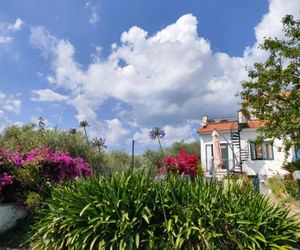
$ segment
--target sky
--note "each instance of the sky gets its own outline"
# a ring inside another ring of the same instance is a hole
[[[239,109],[239,99],[234,95],[240,90],[240,82],[248,78],[245,68],[266,59],[267,54],[258,47],[265,37],[283,38],[281,20],[287,13],[299,18],[300,12],[300,0],[174,0],[51,0],[0,0],[0,132],[8,125],[21,125],[36,121],[40,116],[44,118],[49,128],[56,126],[64,130],[77,127],[80,121],[87,120],[90,126],[88,130],[89,138],[98,137],[105,138],[109,150],[119,149],[129,151],[131,142],[134,138],[137,152],[142,152],[145,148],[158,146],[149,137],[149,129],[158,126],[165,130],[166,135],[162,142],[165,147],[177,141],[191,142],[198,139],[197,131],[203,115],[213,116],[225,114],[232,114]]]

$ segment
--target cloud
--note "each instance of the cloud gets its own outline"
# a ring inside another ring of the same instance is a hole
[[[31,30],[29,38],[30,42],[33,47],[37,48],[41,51],[41,55],[46,58],[49,54],[53,54],[57,43],[57,39],[53,36],[50,33],[45,27],[41,26],[35,26],[37,27],[32,27]]]
[[[269,0],[269,7],[268,11],[262,18],[260,22],[254,29],[256,40],[255,44],[251,47],[247,47],[244,52],[244,57],[248,64],[252,64],[256,62],[261,62],[265,60],[267,56],[266,52],[259,49],[259,45],[262,43],[265,38],[273,37],[273,38],[277,37],[279,39],[283,38],[284,33],[282,31],[282,19],[286,14],[292,15],[299,18],[300,0],[284,0],[286,1],[278,0]]]
[[[20,30],[24,23],[20,18],[17,18],[15,22],[15,23],[10,24],[10,23],[6,26],[8,30],[14,32]]]
[[[21,104],[22,104],[21,100],[17,99],[12,96],[8,96],[0,91],[0,111],[7,111],[12,112],[17,114],[20,113],[21,109]]]
[[[68,100],[68,97],[64,95],[59,94],[49,89],[41,89],[39,90],[33,90],[34,97],[33,97],[30,99],[34,101],[47,102],[58,102]]]
[[[99,19],[98,15],[95,8],[94,9],[93,7],[92,12],[90,16],[89,21],[90,23],[95,25],[98,21]]]
[[[3,111],[1,109],[0,112],[0,132],[2,132],[6,127],[7,126],[11,123],[10,122],[6,116],[5,115]]]
[[[97,13],[98,9],[98,6],[89,1],[85,3],[85,8],[89,10],[90,11],[89,22],[90,23],[94,25],[96,25],[99,20],[99,17]]]
[[[167,125],[161,128],[165,131],[165,136],[161,141],[164,147],[165,146],[169,146],[176,142],[181,141],[187,142],[187,143],[195,141],[195,126],[197,126],[198,125],[198,121],[194,120],[196,121],[187,121],[186,124],[177,126],[173,126]],[[157,141],[150,138],[149,135],[150,128],[140,128],[139,131],[135,132],[133,136],[133,138],[138,144],[147,145],[153,145],[157,144]]]
[[[6,44],[12,41],[13,39],[12,34],[17,31],[21,30],[22,25],[23,27],[24,22],[19,18],[18,17],[14,23],[0,23],[0,44]]]
[[[7,112],[10,112],[18,114],[20,113],[22,104],[21,100],[17,99],[13,96],[8,96],[2,92],[0,90],[0,132],[4,130],[3,129],[12,123],[7,116]]]
[[[152,36],[148,36],[147,32],[137,27],[133,27],[121,35],[121,46],[115,46],[108,60],[92,62],[86,70],[82,70],[81,66],[74,60],[75,49],[69,41],[55,39],[44,29],[39,28],[39,36],[30,36],[36,38],[32,43],[49,54],[49,47],[52,52],[52,63],[53,74],[48,79],[51,83],[70,91],[75,98],[69,103],[74,106],[78,112],[77,117],[83,118],[96,119],[95,109],[102,105],[104,101],[111,97],[118,99],[130,106],[138,124],[149,126],[154,122],[160,124],[170,123],[175,124],[184,120],[193,119],[199,115],[199,107],[202,112],[208,112],[213,109],[219,108],[221,112],[235,107],[232,90],[237,88],[238,82],[243,76],[241,70],[243,63],[242,58],[232,58],[224,53],[212,53],[209,42],[197,34],[197,20],[190,13],[179,18],[177,22],[168,26]],[[50,46],[45,46],[46,41],[50,41]],[[216,98],[220,100],[216,105],[215,100]]]
[[[88,128],[88,132],[90,139],[97,137],[105,138],[106,139],[106,143],[110,148],[114,148],[118,146],[121,146],[126,140],[126,136],[128,136],[129,132],[130,132],[119,119],[115,118],[114,119],[110,119],[104,120],[100,122],[89,122],[90,127]]]
[[[12,39],[12,37],[6,36],[0,36],[0,43],[9,43]]]
[[[217,114],[234,112],[237,108],[238,99],[233,96],[240,88],[240,81],[246,79],[247,75],[244,69],[245,66],[261,60],[266,56],[263,51],[259,50],[258,44],[262,42],[264,36],[282,37],[282,27],[280,21],[283,16],[291,13],[299,17],[300,0],[269,0],[269,11],[255,28],[256,43],[251,47],[245,49],[244,56],[238,57],[233,57],[226,53],[214,52],[211,48],[209,41],[199,35],[197,31],[198,22],[195,16],[188,14],[182,16],[176,22],[169,25],[152,35],[137,26],[132,27],[121,34],[120,44],[113,44],[111,54],[105,59],[94,60],[84,69],[74,58],[76,51],[70,41],[54,38],[43,26],[32,29],[31,40],[33,45],[49,56],[52,72],[47,79],[50,83],[67,91],[71,97],[68,103],[77,110],[76,120],[88,120],[96,128],[100,118],[97,115],[97,111],[106,100],[113,98],[125,104],[124,111],[131,114],[128,118],[115,116],[119,123],[115,121],[112,126],[107,120],[97,130],[108,129],[126,124],[130,126],[134,120],[135,128],[140,128],[134,135],[137,141],[150,143],[146,138],[148,134],[146,130],[154,125],[163,127],[170,132],[170,138],[166,139],[167,144],[182,138],[188,140],[194,137],[191,126],[188,121],[199,119],[202,114]],[[116,141],[118,137],[111,135],[110,141]],[[129,132],[124,127],[123,135]],[[122,110],[117,110],[120,115]]]
[[[110,120],[106,120],[104,129],[106,133],[105,132],[105,136],[107,143],[112,145],[118,143],[123,142],[121,141],[125,139],[123,138],[129,134],[129,131],[127,130],[119,119],[112,119]]]

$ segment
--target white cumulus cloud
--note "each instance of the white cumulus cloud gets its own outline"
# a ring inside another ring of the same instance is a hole
[[[120,125],[125,130],[120,135],[125,135],[129,133],[123,126],[135,123],[135,128],[141,128],[134,134],[134,138],[142,143],[146,141],[146,129],[154,125],[164,127],[171,137],[165,139],[170,143],[175,140],[194,138],[191,125],[188,121],[199,119],[202,114],[217,114],[234,112],[237,108],[238,99],[233,96],[240,89],[240,81],[248,77],[243,67],[264,59],[266,55],[258,49],[258,44],[262,42],[264,37],[282,37],[282,31],[281,18],[287,14],[292,14],[299,19],[300,0],[269,0],[269,11],[262,18],[261,22],[254,28],[256,43],[251,47],[245,49],[244,56],[234,57],[224,52],[214,52],[211,47],[209,41],[202,37],[197,31],[198,20],[191,14],[183,15],[175,22],[158,31],[156,34],[150,35],[144,30],[136,26],[121,34],[120,44],[113,44],[111,54],[105,59],[93,60],[85,70],[74,58],[76,51],[70,41],[55,38],[43,27],[32,28],[31,37],[32,44],[50,56],[52,73],[47,77],[50,83],[69,92],[71,97],[68,103],[77,110],[77,120],[87,120],[93,124],[100,123],[97,111],[106,100],[113,98],[127,105],[127,112],[129,107],[131,115],[129,119],[117,117],[111,122],[105,121],[100,127],[110,130]],[[116,141],[119,136],[109,135],[112,141]]]
[[[57,102],[64,101],[68,99],[68,97],[55,92],[50,89],[42,89],[38,90],[34,90],[31,92],[35,95],[30,99],[34,101],[49,102]]]

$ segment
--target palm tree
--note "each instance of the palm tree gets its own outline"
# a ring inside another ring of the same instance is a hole
[[[87,142],[89,145],[89,141],[86,129],[86,127],[89,127],[89,125],[87,121],[85,120],[81,121],[80,122],[79,127],[82,127],[84,130]]]
[[[164,155],[162,146],[160,140],[161,137],[162,139],[165,135],[165,133],[163,129],[158,127],[155,127],[151,129],[149,133],[150,138],[155,140],[156,139],[157,139],[159,144],[162,155]]]

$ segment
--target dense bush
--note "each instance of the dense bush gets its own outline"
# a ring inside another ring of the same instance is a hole
[[[294,162],[288,162],[283,166],[284,168],[285,169],[291,173],[289,174],[293,174],[294,171],[299,170],[300,170],[300,160],[298,160]]]
[[[34,227],[34,233],[31,239],[31,245],[32,249],[161,249],[293,249],[290,245],[298,240],[296,234],[300,228],[294,217],[289,217],[287,210],[272,206],[265,197],[244,186],[232,186],[226,193],[219,184],[212,182],[206,182],[197,177],[191,182],[172,175],[162,182],[138,173],[114,174],[111,178],[90,178],[86,180],[79,180],[66,186],[57,188],[53,190],[51,199],[48,200],[48,208],[41,211],[37,222]]]
[[[47,147],[33,149],[29,152],[24,153],[14,152],[10,152],[4,148],[0,148],[0,201],[8,202],[15,201],[20,201],[24,204],[30,207],[39,202],[41,199],[49,194],[50,185],[54,185],[66,181],[82,176],[86,176],[91,175],[92,171],[90,166],[81,158],[74,158],[69,155],[69,153],[62,151],[54,152]]]
[[[284,185],[282,179],[282,177],[278,175],[276,175],[268,179],[268,185],[270,188],[272,192],[275,196],[280,198],[284,196],[286,194]]]
[[[181,142],[177,142],[173,143],[170,147],[167,147],[163,149],[164,154],[162,154],[162,152],[158,150],[146,150],[142,156],[152,163],[150,164],[158,168],[161,162],[165,156],[170,156],[174,157],[179,154],[180,150],[185,150],[188,154],[192,154],[196,155],[197,159],[200,160],[200,146],[199,142],[196,142],[186,143],[182,141]]]
[[[69,153],[71,157],[78,157],[82,158],[87,162],[97,171],[103,173],[105,168],[103,158],[96,148],[90,147],[87,143],[83,133],[74,129],[74,133],[69,131],[63,131],[59,129],[55,128],[51,129],[43,128],[44,129],[38,128],[33,124],[30,124],[22,126],[13,126],[7,127],[4,131],[0,136],[0,145],[5,148],[12,152],[16,152],[14,151],[25,153],[30,151],[35,148],[40,148],[46,146],[55,152],[58,151],[65,151]]]
[[[166,148],[166,154],[172,156],[176,156],[180,151],[181,150],[185,150],[188,154],[192,154],[196,155],[197,159],[200,159],[200,145],[199,141],[192,142],[188,143],[186,143],[183,141],[179,142],[176,142],[171,145],[171,147]]]
[[[180,152],[174,157],[168,156],[163,159],[162,165],[163,165],[160,169],[163,173],[164,171],[179,174],[183,174],[187,175],[194,176],[198,175],[198,161],[196,155],[192,154],[187,154],[185,150],[180,150]]]
[[[289,177],[291,178],[285,178],[283,181],[284,186],[286,191],[288,195],[295,199],[297,198],[298,194],[298,187],[297,180],[296,182],[293,178]]]
[[[129,170],[129,169],[131,166],[131,162],[132,162],[131,158],[128,153],[125,152],[120,150],[116,150],[118,151],[113,151],[106,154],[105,157],[105,165],[107,169],[108,169],[112,172],[117,172],[115,171],[121,172]]]
[[[281,198],[288,195],[293,198],[297,198],[298,192],[298,185],[291,175],[287,175],[283,177],[278,175],[272,176],[274,177],[269,178],[268,183],[269,187],[270,187],[273,194],[278,197]]]

